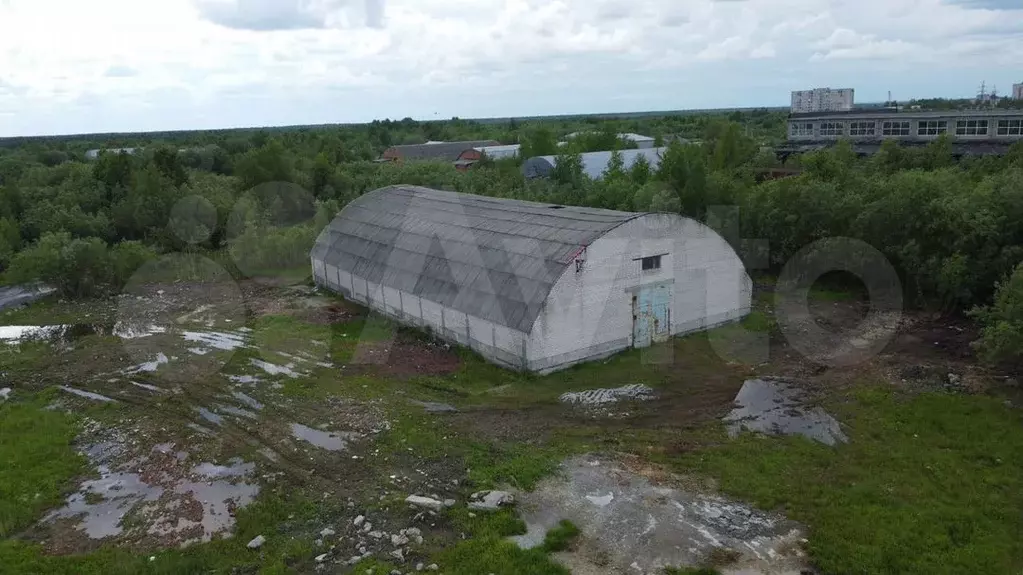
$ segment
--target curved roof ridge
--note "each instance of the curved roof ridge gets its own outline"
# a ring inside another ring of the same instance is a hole
[[[618,226],[649,213],[628,212],[491,197],[412,186],[396,185],[372,190],[349,203],[318,237],[311,256],[368,281],[417,296],[527,334],[555,282],[571,264],[575,254]],[[462,204],[462,210],[450,209],[452,203]]]

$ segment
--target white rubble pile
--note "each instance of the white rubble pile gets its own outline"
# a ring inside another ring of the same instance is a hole
[[[578,392],[567,392],[560,396],[560,402],[587,406],[596,406],[614,403],[624,400],[649,400],[655,398],[655,393],[653,389],[643,384],[632,384],[616,388],[605,388],[589,390]]]

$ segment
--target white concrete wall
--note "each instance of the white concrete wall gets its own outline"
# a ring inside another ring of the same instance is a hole
[[[491,361],[515,369],[525,369],[526,334],[462,312],[446,308],[437,303],[415,295],[365,280],[317,260],[312,259],[315,283],[325,289],[340,293],[350,300],[363,304],[378,312],[404,324],[428,329],[440,338],[469,347]]]
[[[553,288],[527,342],[526,353],[530,370],[545,372],[566,367],[578,362],[605,356],[632,346],[632,291],[638,286],[665,281],[674,281],[670,321],[673,336],[738,319],[749,313],[752,283],[741,261],[727,242],[703,224],[673,214],[653,214],[638,218],[616,228],[589,246],[582,271],[577,273],[573,264],[569,267]],[[661,269],[642,272],[639,258],[662,254]]]

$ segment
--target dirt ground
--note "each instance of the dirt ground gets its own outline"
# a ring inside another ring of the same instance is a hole
[[[412,526],[433,532],[436,541],[451,543],[460,533],[428,513],[401,503],[410,494],[462,500],[470,473],[462,442],[539,448],[569,438],[599,452],[631,453],[639,443],[650,453],[684,453],[706,444],[704,429],[729,413],[745,378],[781,375],[796,380],[814,398],[872,378],[902,389],[972,393],[1019,384],[976,366],[968,344],[977,334],[968,320],[925,312],[906,312],[862,327],[867,308],[856,299],[816,302],[789,327],[799,334],[829,329],[831,339],[815,339],[809,354],[778,331],[768,288],[758,287],[756,311],[772,329],[752,331],[735,324],[716,332],[719,342],[699,335],[670,343],[665,358],[612,359],[607,372],[615,385],[644,382],[655,387],[657,400],[625,403],[612,414],[563,405],[551,391],[530,398],[528,389],[582,390],[606,385],[585,369],[546,378],[510,375],[481,382],[492,373],[451,346],[400,328],[389,339],[356,341],[345,327],[363,321],[366,310],[305,286],[276,286],[261,282],[229,282],[216,278],[206,283],[169,282],[138,284],[117,299],[116,317],[48,342],[63,351],[43,357],[9,355],[0,386],[37,391],[59,385],[97,394],[126,409],[99,409],[96,401],[61,393],[50,408],[90,414],[95,422],[76,444],[84,452],[109,441],[118,445],[116,456],[88,458],[94,471],[68,499],[68,513],[43,522],[22,536],[44,542],[53,554],[85,553],[111,541],[141,553],[211,540],[231,533],[236,512],[263,494],[301,490],[331,502],[324,516],[300,527],[309,538],[330,526],[328,553],[340,571],[350,558],[393,553],[385,538],[351,527],[352,516],[371,513],[377,531],[395,534]],[[618,456],[617,460],[653,486],[677,480],[657,465]],[[97,531],[104,537],[90,537],[80,522],[81,512],[112,512],[122,528]],[[452,401],[457,411],[423,415],[409,399]],[[836,348],[857,353],[879,342],[879,352],[842,365],[829,360]],[[405,545],[402,558],[428,556],[427,550]],[[124,335],[123,324],[144,326],[132,336]],[[236,457],[252,467],[230,467]]]

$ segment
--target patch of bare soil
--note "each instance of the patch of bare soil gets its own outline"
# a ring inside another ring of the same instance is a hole
[[[593,424],[583,416],[571,413],[562,406],[554,405],[538,405],[521,408],[480,408],[444,415],[455,425],[471,431],[473,435],[494,441],[530,444],[547,442],[556,431],[582,425]]]
[[[359,342],[350,365],[344,367],[342,371],[350,373],[368,370],[377,373],[401,379],[414,377],[447,375],[456,371],[462,366],[460,358],[450,345],[437,341],[411,336],[399,331],[393,341],[365,341]]]
[[[239,321],[244,320],[245,314],[244,301],[236,283],[225,274],[203,281],[184,281],[129,284],[122,293],[117,296],[118,320],[124,322],[165,324],[172,323],[192,323],[213,322],[222,318],[235,318]]]
[[[326,325],[348,321],[360,316],[364,313],[359,307],[341,300],[320,295],[315,289],[304,286],[276,286],[249,280],[243,280],[238,283],[246,306],[252,315],[258,317],[268,315],[290,315],[309,323],[320,325]]]

